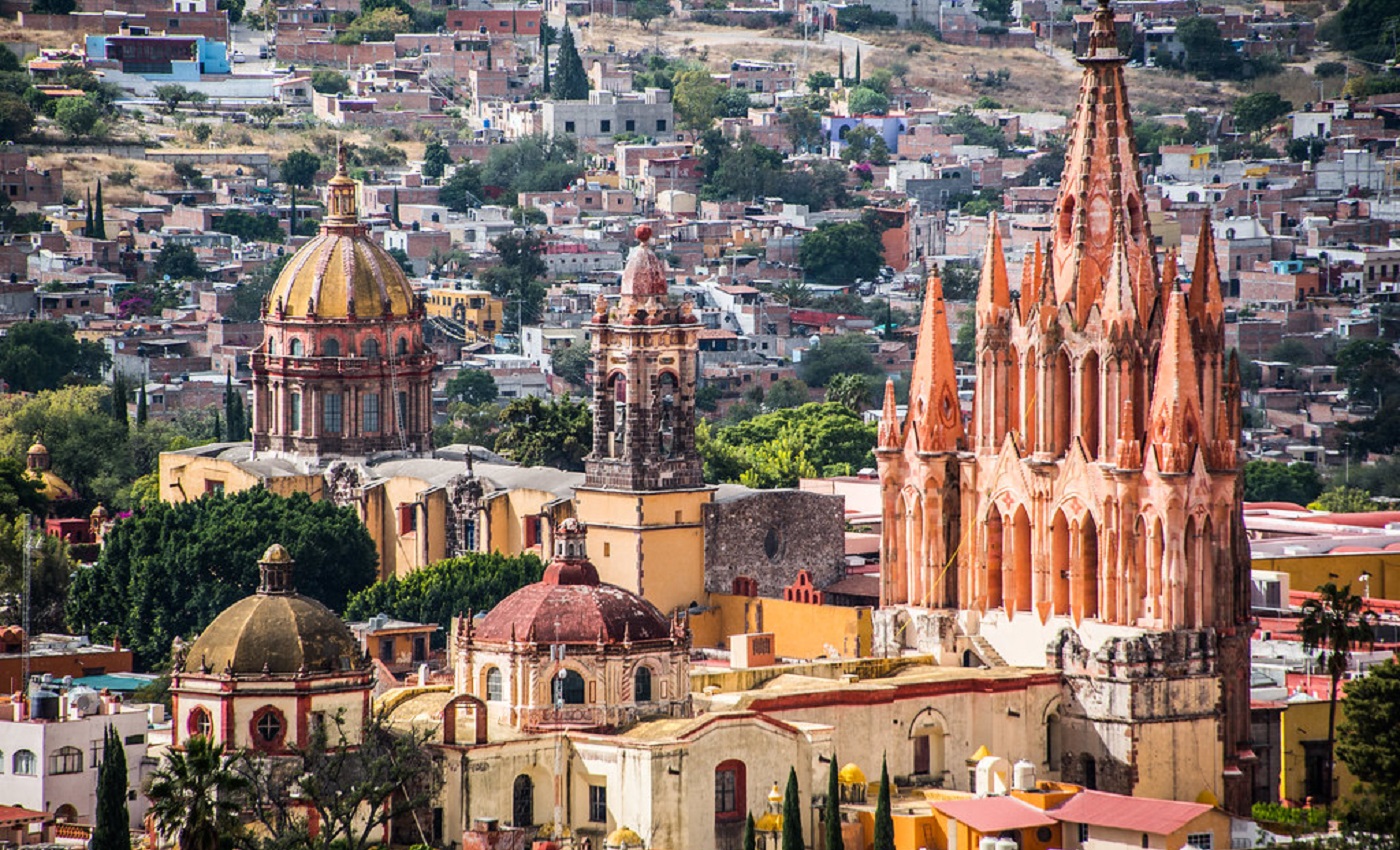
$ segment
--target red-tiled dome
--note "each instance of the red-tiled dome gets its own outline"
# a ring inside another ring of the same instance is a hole
[[[622,275],[621,294],[625,297],[640,299],[653,296],[664,298],[668,292],[668,269],[665,261],[656,255],[649,243],[653,233],[649,226],[643,225],[637,228],[636,233],[640,243],[631,250]]]
[[[473,629],[475,640],[504,643],[512,640],[542,644],[596,644],[601,639],[605,644],[665,640],[672,636],[671,623],[651,603],[620,587],[600,582],[596,568],[587,560],[583,547],[584,530],[580,523],[571,519],[562,523],[558,531],[557,553],[540,582],[523,587],[497,604]]]

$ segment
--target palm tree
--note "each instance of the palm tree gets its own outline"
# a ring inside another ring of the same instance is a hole
[[[1306,652],[1319,651],[1319,660],[1330,677],[1327,753],[1324,774],[1324,789],[1326,808],[1329,818],[1333,794],[1332,787],[1334,769],[1335,723],[1338,686],[1348,668],[1351,654],[1360,645],[1374,642],[1374,624],[1377,618],[1375,612],[1365,608],[1364,597],[1352,595],[1349,584],[1339,588],[1329,581],[1317,589],[1318,597],[1304,601],[1298,630]]]
[[[153,776],[146,793],[152,802],[151,810],[163,838],[175,838],[179,850],[217,850],[224,838],[240,830],[238,815],[242,808],[240,796],[247,786],[247,781],[233,769],[236,754],[226,753],[223,744],[214,744],[208,737],[196,735],[187,740],[184,752],[171,750],[166,753],[165,760]]]

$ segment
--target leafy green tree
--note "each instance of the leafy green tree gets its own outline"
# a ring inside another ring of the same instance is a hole
[[[890,784],[886,758],[882,757],[882,767],[880,784],[874,818],[873,850],[895,850],[895,844],[890,794]]]
[[[836,754],[833,752],[829,765],[826,799],[825,798],[822,817],[824,838],[824,847],[828,850],[841,850],[844,846],[841,828],[839,782]]]
[[[49,505],[41,483],[28,475],[25,465],[12,457],[0,457],[0,520],[9,523],[26,513],[42,517]]]
[[[992,23],[1001,23],[1011,18],[1013,4],[1011,0],[978,0],[978,14]]]
[[[783,171],[783,157],[779,152],[759,143],[747,132],[742,133],[737,143],[732,144],[713,131],[705,135],[706,156],[713,156],[713,167],[705,171],[706,178],[701,195],[707,199],[732,199],[751,200],[771,194],[776,188],[776,179]]]
[[[443,176],[446,166],[451,164],[452,160],[447,148],[435,140],[428,143],[425,148],[422,170],[423,176],[430,179],[438,179]]]
[[[683,71],[675,77],[672,92],[673,105],[678,126],[691,132],[693,140],[700,133],[710,128],[721,114],[721,102],[726,90],[725,86],[714,79],[707,69],[697,68]]]
[[[1232,77],[1239,74],[1242,63],[1232,44],[1222,37],[1217,22],[1207,17],[1188,17],[1177,22],[1177,36],[1186,53],[1185,69],[1201,78]]]
[[[144,382],[138,389],[138,396],[136,416],[136,423],[138,427],[146,425],[148,418],[148,403]]]
[[[285,241],[285,235],[276,218],[270,215],[246,213],[240,210],[228,210],[213,223],[214,231],[235,235],[245,242],[259,241],[280,244]]]
[[[20,141],[32,131],[36,118],[35,113],[21,97],[8,92],[0,92],[0,141]]]
[[[160,281],[168,278],[173,281],[184,280],[199,280],[204,278],[204,272],[193,249],[186,245],[174,242],[165,242],[152,265],[150,279]]]
[[[0,45],[0,73],[4,73],[25,72],[25,68],[16,54],[8,45]]]
[[[155,98],[161,102],[168,114],[174,114],[182,103],[190,100],[193,93],[189,89],[182,85],[174,83],[158,85],[153,91]]]
[[[1341,347],[1336,353],[1334,362],[1337,367],[1337,379],[1348,386],[1348,397],[1353,403],[1362,402],[1379,403],[1387,396],[1395,396],[1400,389],[1400,359],[1391,343],[1380,339],[1355,339]]]
[[[482,205],[482,168],[478,163],[464,162],[456,166],[452,174],[439,188],[439,202],[453,212],[463,212]]]
[[[671,10],[668,0],[633,0],[628,17],[638,22],[644,30],[648,29],[651,22],[656,19],[667,16]]]
[[[520,587],[540,580],[545,565],[533,554],[512,556],[493,552],[469,554],[436,562],[399,577],[378,581],[351,597],[346,607],[346,618],[353,621],[364,620],[382,613],[412,622],[433,623],[446,627],[452,618],[468,610],[487,611]],[[444,631],[433,634],[434,646],[443,646],[446,640]]]
[[[246,0],[219,0],[216,4],[216,9],[227,11],[230,24],[236,24],[242,21],[246,7]]]
[[[1370,668],[1365,676],[1349,680],[1346,689],[1346,717],[1337,730],[1336,754],[1347,766],[1351,773],[1381,799],[1391,804],[1400,799],[1400,664],[1393,658]]]
[[[1342,62],[1330,61],[1318,62],[1314,67],[1314,75],[1320,78],[1331,78],[1347,75],[1347,65]]]
[[[1329,40],[1335,48],[1350,52],[1367,62],[1380,62],[1395,59],[1395,41],[1397,12],[1393,4],[1387,0],[1353,0],[1345,4],[1338,14],[1319,28],[1319,37]]]
[[[1354,513],[1373,512],[1380,509],[1380,504],[1374,501],[1369,492],[1352,487],[1338,486],[1324,491],[1309,505],[1312,509],[1340,513]]]
[[[174,637],[192,638],[229,605],[252,592],[258,584],[257,560],[271,543],[283,543],[296,560],[296,582],[300,591],[340,611],[350,595],[369,585],[376,575],[376,546],[354,511],[298,493],[286,499],[258,488],[227,496],[207,495],[195,501],[176,504],[163,503],[117,523],[107,537],[98,564],[75,577],[67,608],[70,626],[106,638],[119,635],[146,668],[166,657]]]
[[[30,616],[32,629],[37,633],[65,631],[64,604],[75,565],[67,542],[36,529],[31,538]],[[0,592],[12,600],[24,592],[24,554],[26,517],[17,516],[0,520]],[[0,614],[0,622],[11,625],[21,625],[23,613],[14,606],[7,606]],[[22,469],[17,462],[6,458],[1,463]],[[41,516],[42,507],[33,515]]]
[[[1246,501],[1261,502],[1288,502],[1300,505],[1306,505],[1318,497],[1324,486],[1321,475],[1313,464],[1301,462],[1289,464],[1264,460],[1248,461],[1244,468],[1244,497]]]
[[[496,382],[490,373],[482,369],[462,368],[446,385],[445,392],[449,401],[461,401],[473,405],[487,404],[495,401],[500,394]]]
[[[783,799],[783,819],[780,846],[782,850],[806,850],[802,832],[802,807],[795,769],[791,767]]]
[[[575,45],[572,29],[566,23],[560,36],[557,65],[550,91],[552,98],[561,101],[574,100],[587,100],[589,90],[589,81],[580,56]]]
[[[481,190],[506,205],[514,205],[520,192],[556,191],[566,188],[584,172],[578,161],[577,141],[571,136],[550,137],[538,133],[518,138],[514,143],[493,148],[481,171]]]
[[[494,404],[470,405],[463,402],[449,402],[447,410],[447,421],[435,426],[433,434],[433,446],[440,447],[456,444],[475,445],[494,450],[496,435],[499,430],[501,407]]]
[[[1267,128],[1292,111],[1293,105],[1275,92],[1263,91],[1246,95],[1236,100],[1231,109],[1237,129],[1244,132],[1255,133]]]
[[[890,103],[887,96],[864,85],[859,85],[849,91],[847,98],[847,105],[851,115],[883,115],[888,112]]]
[[[807,385],[798,378],[789,377],[773,382],[768,388],[764,397],[764,402],[768,409],[772,410],[798,407],[811,401],[810,391]]]
[[[697,425],[697,447],[705,466],[706,478],[713,483],[737,482],[756,487],[795,487],[798,478],[827,474],[849,474],[861,468],[873,465],[871,450],[875,443],[876,426],[864,424],[859,415],[842,405],[831,403],[808,403],[799,407],[775,410],[717,429],[704,422]]]
[[[585,345],[570,345],[553,350],[551,354],[551,368],[552,372],[574,386],[583,386],[586,380],[587,372],[593,356]]]
[[[103,115],[102,109],[88,96],[81,97],[67,97],[60,99],[55,108],[54,118],[70,138],[77,139],[93,135],[101,135],[97,131],[100,126],[105,127],[101,120]]]
[[[297,220],[296,205],[296,193],[298,188],[309,190],[313,185],[317,172],[322,168],[322,161],[317,155],[306,150],[298,150],[290,153],[278,168],[282,180],[288,187],[290,195],[290,214],[289,223],[293,233],[296,233]]]
[[[72,325],[62,321],[30,321],[13,325],[0,340],[0,377],[9,391],[30,393],[56,388],[68,383],[83,383],[97,380],[110,358],[102,344],[77,339]]]
[[[98,768],[95,821],[94,829],[90,843],[90,850],[131,850],[128,799],[128,775],[125,752],[122,738],[112,725],[108,725],[104,737],[102,762]]]
[[[397,34],[411,31],[413,27],[412,17],[392,8],[380,8],[368,13],[362,13],[334,38],[335,43],[345,45],[353,45],[365,42],[391,42]]]
[[[278,105],[269,103],[254,105],[248,109],[248,115],[258,127],[265,130],[269,128],[275,120],[286,114],[284,108]]]
[[[841,404],[859,415],[869,408],[872,394],[872,377],[864,374],[837,374],[828,381],[825,398],[827,402]]]
[[[584,458],[592,449],[592,418],[587,404],[566,398],[548,401],[532,396],[511,401],[501,413],[502,429],[496,440],[496,450],[524,466],[547,466],[581,472]]]
[[[234,768],[240,755],[225,751],[223,744],[215,744],[205,736],[196,735],[187,739],[183,750],[167,749],[162,762],[152,777],[146,793],[151,802],[150,811],[160,835],[167,840],[174,839],[178,850],[217,850],[231,845],[244,832],[239,816],[244,804],[248,781]]]
[[[888,165],[889,159],[888,146],[878,131],[867,125],[861,125],[851,129],[844,138],[840,157],[846,162],[868,162],[875,165]]]
[[[1001,129],[982,121],[967,105],[956,108],[949,118],[944,121],[943,128],[944,132],[963,136],[965,144],[991,147],[1003,155],[1009,152],[1011,147]]]
[[[795,150],[801,153],[808,153],[823,149],[825,140],[820,116],[812,110],[804,106],[795,106],[790,108],[782,115],[781,120],[785,127],[789,139],[793,145]]]
[[[261,315],[262,303],[284,267],[289,262],[291,255],[285,254],[255,269],[244,278],[234,290],[233,306],[226,312],[225,317],[233,321],[242,322],[257,321]]]
[[[799,251],[799,260],[809,279],[823,284],[850,285],[858,278],[873,279],[884,261],[883,247],[878,237],[863,222],[846,222],[838,223],[824,222],[803,237]]]
[[[1336,708],[1340,681],[1347,671],[1352,653],[1362,646],[1374,642],[1374,625],[1378,616],[1366,607],[1364,598],[1350,593],[1350,585],[1339,586],[1329,582],[1317,588],[1318,597],[1304,601],[1298,629],[1305,651],[1318,654],[1318,660],[1330,678],[1327,751],[1324,767],[1323,787],[1329,814],[1333,796],[1333,786]]]
[[[870,348],[872,339],[862,334],[851,333],[839,336],[822,338],[818,345],[805,351],[799,369],[800,376],[811,386],[824,387],[836,376],[846,374],[879,376],[882,372],[875,363]]]
[[[540,280],[548,270],[542,258],[544,247],[543,238],[533,233],[508,233],[491,241],[500,258],[500,263],[483,273],[481,279],[487,289],[507,302],[504,320],[505,330],[518,333],[520,323],[530,324],[539,320],[546,291]]]
[[[311,81],[313,90],[321,94],[331,95],[349,93],[350,87],[348,79],[342,73],[329,69],[322,69],[313,71]]]
[[[806,83],[809,90],[814,91],[820,91],[834,87],[836,82],[835,77],[830,73],[823,71],[816,71],[809,74]]]

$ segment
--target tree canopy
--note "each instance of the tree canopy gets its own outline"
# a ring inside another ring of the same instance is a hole
[[[1283,99],[1277,92],[1254,92],[1236,100],[1231,109],[1238,130],[1251,133],[1263,130],[1291,112],[1293,108],[1292,103]]]
[[[549,400],[529,396],[511,401],[501,412],[502,429],[496,439],[496,450],[523,466],[548,466],[567,470],[582,471],[584,458],[592,448],[592,419],[587,403],[564,398]]]
[[[1258,502],[1288,502],[1300,505],[1307,505],[1319,496],[1325,486],[1321,476],[1314,464],[1299,462],[1289,464],[1264,460],[1246,462],[1244,469],[1244,500]]]
[[[256,487],[227,497],[211,494],[179,505],[161,502],[115,524],[94,567],[79,572],[74,580],[66,612],[71,629],[105,640],[117,635],[132,649],[140,665],[148,669],[168,656],[174,637],[193,638],[221,611],[256,588],[259,579],[257,562],[268,546],[281,542],[296,561],[295,582],[299,591],[341,611],[350,595],[369,585],[377,574],[377,553],[372,539],[354,511],[298,493],[286,499]]]
[[[433,633],[433,646],[445,646],[447,627],[452,617],[472,610],[480,612],[489,610],[508,595],[521,587],[540,580],[545,565],[533,554],[513,556],[493,552],[470,554],[437,562],[413,571],[401,578],[395,577],[376,582],[351,597],[346,608],[346,619],[364,620],[382,613],[411,622],[434,623],[443,626],[443,631]]]
[[[876,425],[866,425],[859,416],[843,404],[826,402],[806,404],[759,415],[737,424],[715,428],[703,422],[697,427],[697,446],[704,462],[706,479],[712,483],[739,483],[758,488],[795,487],[799,478],[836,474],[849,474],[873,464],[872,450],[876,440]]]
[[[554,100],[587,100],[589,90],[589,80],[575,43],[572,28],[566,24],[562,29],[558,44],[557,65],[551,86],[550,93]]]
[[[799,251],[800,262],[810,279],[816,282],[839,285],[852,285],[857,278],[872,279],[884,261],[883,247],[878,236],[863,222],[852,221],[839,223],[824,222],[803,237]]]
[[[1400,800],[1400,664],[1393,658],[1370,668],[1365,676],[1350,680],[1346,687],[1346,717],[1338,729],[1337,754],[1356,778],[1367,785],[1369,790],[1392,803]]]
[[[490,373],[482,369],[462,368],[446,385],[445,390],[448,401],[460,401],[475,405],[493,402],[497,399],[499,392],[496,382]]]
[[[100,379],[101,371],[111,359],[100,343],[77,339],[72,325],[63,321],[32,321],[13,325],[0,340],[0,377],[11,392],[35,392],[56,388],[69,383],[87,383]]]
[[[817,387],[825,387],[833,377],[843,374],[869,375],[874,376],[882,374],[875,362],[871,350],[872,339],[864,334],[850,333],[839,336],[823,337],[817,345],[807,349],[799,366],[799,374],[807,384]]]

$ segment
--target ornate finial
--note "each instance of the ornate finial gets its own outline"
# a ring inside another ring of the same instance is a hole
[[[341,140],[337,139],[337,175],[343,176],[348,174],[347,167],[347,158],[345,149]]]

